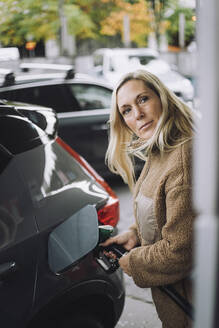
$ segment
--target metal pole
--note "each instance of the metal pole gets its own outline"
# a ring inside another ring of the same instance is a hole
[[[179,16],[179,46],[183,49],[185,46],[185,17],[184,13],[180,13]]]
[[[60,18],[60,56],[63,56],[64,52],[64,47],[65,31],[65,27],[64,29],[65,22],[65,18],[63,8],[64,4],[64,0],[58,0],[59,20]]]
[[[129,15],[125,14],[123,18],[123,23],[124,39],[124,43],[125,47],[129,47],[130,45],[130,20]]]
[[[200,214],[195,225],[195,265],[196,269],[195,292],[195,323],[194,328],[216,328],[218,323],[214,321],[216,316],[217,286],[218,262],[219,216],[219,202],[218,183],[219,167],[218,163],[219,157],[219,130],[218,126],[219,118],[219,62],[218,58],[219,48],[219,4],[218,0],[199,0],[197,9],[198,15],[197,31],[198,43],[198,95],[200,102],[200,110],[203,118],[197,122],[198,131],[194,149],[195,160],[194,165],[194,180],[195,184],[194,197],[194,202],[197,209]]]

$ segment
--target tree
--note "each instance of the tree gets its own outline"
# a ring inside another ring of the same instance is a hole
[[[168,41],[170,45],[179,46],[179,17],[180,13],[183,13],[185,17],[185,45],[187,45],[194,39],[195,35],[195,14],[193,9],[188,8],[176,7],[172,15],[169,16],[167,20],[168,22],[167,33]]]
[[[27,40],[33,38],[36,40],[51,38],[55,37],[56,32],[58,28],[58,18],[56,8],[54,1],[49,1],[45,4],[42,0],[39,0],[36,2],[32,0],[23,0],[19,1],[7,0],[1,0],[0,7],[1,5],[0,28],[0,40],[2,44],[6,45],[10,44],[17,45],[22,45]]]
[[[165,15],[167,8],[169,8],[175,4],[177,0],[145,0],[148,1],[150,4],[150,8],[153,14],[152,27],[152,29],[156,37],[157,43],[159,48],[161,34],[164,34],[167,26],[165,19]]]
[[[92,33],[93,31],[93,37],[95,38],[99,38],[97,37],[101,36],[100,31],[101,27],[101,23],[104,19],[110,15],[110,13],[117,9],[116,6],[116,1],[114,0],[75,0],[75,4],[85,13],[87,14],[92,22],[93,26]],[[80,34],[79,37],[83,38],[88,36]]]
[[[101,27],[102,27],[100,32],[104,35],[114,35],[118,34],[123,35],[123,20],[125,15],[129,15],[130,25],[130,40],[134,42],[139,46],[145,46],[147,43],[147,37],[151,30],[151,22],[152,18],[145,0],[140,0],[136,2],[130,3],[123,0],[115,0],[116,8],[113,12],[101,22]]]
[[[4,45],[23,45],[27,40],[32,39],[36,41],[42,40],[53,39],[57,38],[60,28],[60,20],[57,0],[46,0],[48,1],[40,0],[37,1],[33,0],[21,0],[17,1],[13,0],[1,0],[0,5],[1,14],[0,19],[0,42]],[[66,14],[69,30],[73,35],[83,35],[92,36],[92,30],[95,26],[89,16],[76,4],[74,0],[66,0],[64,4],[64,13]]]
[[[14,45],[21,46],[30,40],[38,41],[52,39],[59,39],[62,24],[60,18],[60,9],[59,4],[62,3],[62,12],[65,16],[67,23],[68,33],[73,35],[80,39],[90,38],[99,40],[106,39],[106,36],[123,36],[123,23],[124,15],[128,15],[130,22],[130,39],[139,46],[143,46],[147,45],[147,38],[150,33],[154,32],[159,42],[160,34],[165,33],[166,27],[170,44],[176,44],[178,36],[178,23],[177,23],[179,11],[178,0],[46,0],[0,0],[0,8],[1,12],[0,21],[0,43],[4,45]],[[184,10],[186,18],[186,43],[194,36],[194,23],[191,19],[191,10]],[[168,8],[172,9],[173,13],[170,17],[166,18],[166,13]]]
[[[165,18],[166,10],[177,5],[178,1],[179,0],[144,0],[147,5],[147,10],[146,15],[150,16],[150,31],[154,33],[157,41],[158,46],[159,48],[160,40],[160,36],[165,33],[168,23],[167,23]],[[140,2],[140,0],[123,0],[127,3],[132,4],[136,4]]]

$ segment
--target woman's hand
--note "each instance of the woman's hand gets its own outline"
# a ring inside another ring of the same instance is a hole
[[[99,245],[105,247],[115,243],[118,244],[122,245],[127,251],[129,251],[136,246],[138,242],[138,238],[135,231],[133,230],[130,230],[126,231],[113,237],[111,237],[104,242]],[[119,264],[123,271],[130,276],[131,276],[130,270],[129,267],[129,258],[128,253],[127,255],[123,255],[119,260]],[[115,258],[115,255],[111,253],[113,253],[114,252],[109,252],[105,254],[111,258]]]
[[[122,269],[127,275],[131,276],[131,274],[129,268],[129,257],[126,255],[122,256],[119,260],[119,264]]]
[[[134,230],[129,230],[127,231],[126,231],[113,237],[108,238],[105,242],[101,243],[100,246],[104,246],[102,247],[108,246],[114,243],[122,245],[125,249],[129,251],[130,250],[136,246],[138,241],[138,238]]]

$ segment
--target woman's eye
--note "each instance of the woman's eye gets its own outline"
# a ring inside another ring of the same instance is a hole
[[[122,113],[123,115],[124,116],[128,114],[131,110],[131,108],[128,108],[124,109]]]
[[[144,103],[148,100],[148,96],[143,96],[139,98],[139,103],[142,104],[140,103]]]

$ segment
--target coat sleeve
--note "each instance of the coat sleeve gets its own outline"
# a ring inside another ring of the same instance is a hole
[[[191,186],[185,186],[181,185],[170,189],[166,195],[166,223],[161,230],[162,239],[153,244],[145,246],[141,246],[134,249],[128,254],[130,270],[133,279],[138,286],[144,288],[174,283],[186,277],[191,270],[192,265],[193,224],[195,216],[192,206],[192,201]]]
[[[140,240],[138,232],[136,223],[132,224],[129,228],[129,230],[135,231],[134,232],[137,238],[137,243],[138,247],[140,244]]]

